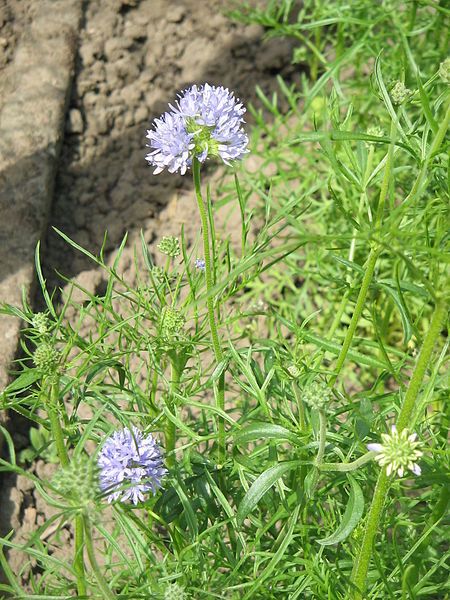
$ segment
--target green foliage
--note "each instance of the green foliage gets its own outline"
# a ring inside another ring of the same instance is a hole
[[[290,37],[297,41],[292,60],[298,67],[299,79],[288,83],[277,77],[278,90],[270,97],[258,88],[258,104],[251,107],[251,154],[232,178],[227,172],[215,193],[215,206],[235,209],[243,221],[237,245],[224,232],[216,233],[210,192],[205,196],[212,258],[212,289],[207,293],[205,275],[191,267],[199,249],[187,246],[183,235],[163,238],[159,248],[167,257],[163,268],[154,265],[144,239],[135,259],[138,286],[131,285],[121,273],[125,236],[112,265],[103,253],[91,254],[60,232],[61,236],[103,272],[105,292],[94,295],[71,281],[60,306],[45,285],[37,251],[36,270],[48,312],[34,315],[29,305],[1,309],[25,321],[17,378],[3,391],[2,406],[31,420],[31,448],[17,460],[10,435],[5,434],[9,458],[0,460],[0,469],[30,477],[38,493],[56,514],[24,543],[7,534],[0,557],[7,580],[0,589],[19,598],[81,597],[184,599],[393,599],[448,598],[447,566],[449,554],[444,521],[449,501],[447,436],[448,350],[447,330],[449,187],[449,91],[447,77],[450,9],[442,2],[282,0],[269,0],[263,8],[239,2],[232,18],[264,26],[266,37]],[[133,425],[154,433],[165,449],[168,472],[163,489],[138,507],[114,502],[108,519],[96,487],[94,461],[97,450],[112,428]],[[357,590],[355,573],[366,548],[379,468],[366,444],[378,442],[409,406],[408,429],[417,433],[424,450],[418,478],[389,478],[382,499],[382,511],[370,549],[366,591]],[[50,462],[58,450],[64,482],[42,480],[25,469],[23,462],[38,456]],[[74,522],[78,537],[76,559],[60,559],[51,545],[67,524]],[[23,592],[3,556],[9,547],[22,550],[28,589]],[[210,299],[218,319],[220,361],[211,334]],[[226,383],[225,409],[216,401],[224,378]],[[221,434],[226,431],[226,460],[221,455]],[[80,576],[79,556],[87,562]]]

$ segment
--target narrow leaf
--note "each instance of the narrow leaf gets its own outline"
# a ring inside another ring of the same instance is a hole
[[[281,477],[288,471],[298,466],[297,461],[289,461],[274,465],[261,474],[253,483],[245,495],[239,506],[237,513],[237,521],[238,525],[241,525],[248,514],[255,508],[259,501],[274,484]]]
[[[298,443],[299,439],[297,435],[282,426],[268,423],[254,423],[243,428],[236,434],[235,439],[236,444],[240,443],[244,444],[257,439],[275,439],[279,441],[289,441],[294,443]]]
[[[350,491],[349,500],[341,522],[340,524],[333,534],[321,540],[318,540],[318,543],[324,546],[336,544],[341,542],[346,539],[357,525],[362,516],[364,508],[364,499],[362,489],[353,477],[348,476],[350,483]]]

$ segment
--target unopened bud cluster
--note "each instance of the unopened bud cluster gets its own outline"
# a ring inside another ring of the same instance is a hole
[[[439,72],[439,76],[444,83],[449,84],[450,84],[450,57],[448,57],[440,64],[438,74]]]
[[[162,253],[173,258],[177,257],[180,253],[180,245],[179,241],[176,237],[170,236],[164,236],[160,242],[157,246],[161,253]]]
[[[78,506],[81,505],[85,506],[91,502],[94,501],[99,492],[98,475],[98,467],[95,461],[93,461],[86,457],[80,457],[72,460],[67,467],[58,471],[53,478],[53,484],[62,496],[70,500],[71,504]]]
[[[165,307],[162,314],[162,327],[163,333],[170,336],[178,334],[182,330],[185,323],[185,319],[179,310],[169,307]]]
[[[33,360],[38,370],[44,375],[50,375],[55,373],[58,368],[60,360],[60,352],[50,343],[44,342],[37,347],[33,355]]]
[[[157,266],[153,266],[151,270],[151,274],[155,282],[160,282],[163,280],[164,276],[164,271],[161,267]]]
[[[402,81],[395,82],[390,91],[390,94],[392,101],[395,105],[400,105],[407,101],[410,97],[412,95],[412,91],[407,88]]]
[[[292,364],[287,367],[287,371],[291,377],[295,379],[299,377],[301,373],[300,369],[294,364]]]
[[[325,382],[313,381],[302,390],[302,396],[303,402],[311,408],[322,411],[326,411],[333,397],[332,391]]]
[[[40,312],[33,315],[32,324],[37,333],[43,336],[49,333],[50,329],[50,322],[48,316],[44,313]]]
[[[164,595],[164,600],[187,600],[187,596],[184,590],[184,588],[177,583],[172,583],[167,586]]]

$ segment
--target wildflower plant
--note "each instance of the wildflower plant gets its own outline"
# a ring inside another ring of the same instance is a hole
[[[152,249],[142,234],[140,251],[133,249],[135,280],[121,274],[122,259],[131,253],[126,236],[113,257],[87,251],[60,232],[63,239],[91,260],[106,282],[103,294],[92,293],[70,280],[60,302],[46,284],[37,248],[36,268],[46,312],[36,313],[25,299],[22,307],[3,306],[2,311],[25,322],[15,376],[2,395],[2,407],[24,416],[32,423],[33,451],[17,453],[10,433],[3,427],[7,458],[0,459],[1,470],[27,477],[35,495],[52,507],[52,515],[25,541],[8,533],[1,540],[0,560],[6,577],[0,592],[13,597],[184,598],[242,600],[445,598],[449,553],[444,520],[449,505],[446,399],[448,395],[448,131],[450,119],[447,10],[442,3],[393,3],[315,1],[239,4],[231,17],[265,27],[266,36],[294,39],[292,81],[277,78],[271,96],[257,88],[252,104],[223,87],[201,82],[183,90],[142,136],[150,178],[164,171],[193,178],[193,199],[201,240],[162,234]],[[216,207],[235,209],[242,220],[237,242],[220,222]],[[48,477],[28,464],[37,454],[41,461],[58,462],[56,474]],[[7,552],[22,552],[24,566],[17,577],[4,557]],[[224,171],[212,191],[205,166],[207,161]],[[65,531],[72,551],[67,560],[58,554]]]

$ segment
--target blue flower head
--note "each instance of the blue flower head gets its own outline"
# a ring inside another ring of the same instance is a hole
[[[205,271],[206,267],[206,262],[205,260],[201,258],[197,258],[194,263],[197,270],[198,269],[200,271]]]
[[[216,87],[206,83],[200,86],[194,85],[180,94],[174,106],[169,104],[170,110],[154,121],[152,129],[147,131],[147,138],[151,141],[148,145],[151,149],[145,158],[155,169],[153,174],[158,174],[166,168],[172,173],[179,171],[182,176],[191,165],[194,156],[202,163],[209,157],[220,157],[226,165],[230,165],[230,161],[240,159],[247,153],[248,138],[243,129],[243,115],[246,110],[228,89],[221,86]]]
[[[168,472],[163,466],[163,460],[161,451],[151,434],[145,435],[135,427],[117,431],[107,438],[99,454],[98,459],[100,487],[107,495],[108,502],[115,500],[127,501],[131,500],[135,505],[145,500],[144,494],[150,491],[154,493],[162,486],[161,479]]]

